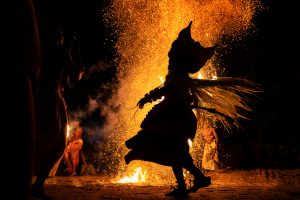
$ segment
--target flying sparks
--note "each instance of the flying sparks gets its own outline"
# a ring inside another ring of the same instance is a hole
[[[168,52],[172,43],[176,38],[180,30],[193,20],[192,37],[204,46],[212,46],[218,43],[222,45],[222,38],[226,36],[238,40],[249,33],[254,26],[251,21],[260,7],[258,0],[206,0],[202,1],[194,0],[177,0],[173,1],[167,0],[139,1],[141,0],[114,0],[107,8],[104,12],[105,19],[107,27],[114,31],[113,34],[117,35],[117,39],[115,47],[118,53],[118,77],[120,83],[112,98],[111,102],[122,105],[117,114],[118,124],[113,135],[110,139],[109,149],[112,168],[118,168],[120,172],[125,169],[124,165],[123,158],[127,150],[124,146],[124,142],[135,134],[139,129],[139,124],[153,105],[147,105],[135,115],[134,110],[127,109],[136,105],[139,100],[146,93],[159,85],[163,82],[163,77],[167,74],[168,58]],[[197,74],[200,79],[204,78],[217,79],[217,62],[213,59]],[[165,170],[159,165],[140,162],[138,167],[143,167],[144,172],[153,171],[162,177],[173,176],[171,171]],[[197,135],[193,142],[194,154],[200,155],[201,147],[200,140]],[[138,166],[130,164],[125,170],[133,171],[133,168]],[[148,179],[149,183],[156,184],[153,180]],[[194,160],[201,159],[198,155]],[[135,116],[135,120],[132,120],[132,116]],[[136,173],[142,174],[138,170]],[[111,153],[113,148],[115,152]],[[163,181],[164,177],[159,180]],[[139,177],[141,175],[133,175]]]

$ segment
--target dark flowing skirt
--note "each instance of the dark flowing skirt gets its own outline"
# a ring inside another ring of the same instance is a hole
[[[189,153],[188,138],[193,139],[195,135],[197,126],[197,120],[190,106],[183,104],[173,103],[167,100],[165,100],[154,106],[149,112],[141,124],[141,130],[134,136],[125,142],[127,148],[131,149],[129,153],[125,157],[125,161],[128,163],[133,160],[141,160],[148,161],[168,166],[179,164],[182,165],[185,163],[192,162],[192,158]]]

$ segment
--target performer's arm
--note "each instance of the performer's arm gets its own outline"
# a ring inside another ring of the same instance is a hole
[[[159,99],[163,96],[164,96],[166,92],[166,88],[164,85],[163,87],[159,86],[152,90],[148,93],[142,98],[141,98],[137,104],[140,107],[138,108],[143,108],[144,104],[149,103],[150,103]]]

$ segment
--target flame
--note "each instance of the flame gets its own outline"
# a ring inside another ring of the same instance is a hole
[[[165,80],[164,80],[163,76],[159,76],[159,78],[162,84],[163,83],[164,83]]]
[[[189,147],[192,147],[192,141],[193,140],[189,139],[188,140]]]
[[[212,78],[212,80],[216,80],[218,77],[215,75],[213,75]]]
[[[200,71],[198,74],[198,78],[197,76],[198,79],[203,79],[203,75]]]
[[[137,167],[135,170],[135,173],[130,177],[126,176],[123,178],[117,181],[117,183],[141,183],[146,182],[146,176],[147,172],[142,173],[142,169],[141,167]]]
[[[78,127],[80,122],[76,120],[72,121],[69,121],[67,125],[67,131],[66,136],[67,138],[72,137],[71,133],[72,133],[75,127]]]
[[[67,128],[67,133],[66,137],[69,138],[70,134],[70,127],[68,123]]]

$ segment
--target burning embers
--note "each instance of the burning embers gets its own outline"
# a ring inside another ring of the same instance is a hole
[[[120,183],[129,183],[140,184],[145,183],[150,180],[147,180],[148,176],[147,173],[148,175],[147,171],[142,169],[142,167],[136,167],[133,174],[131,173],[128,172],[127,174],[132,174],[131,176],[125,176],[113,182]],[[187,139],[189,140],[187,141],[191,149],[192,145],[192,141],[191,139]],[[185,171],[184,176],[186,176],[186,172]]]
[[[147,172],[143,172],[141,167],[137,167],[135,170],[134,174],[133,175],[129,177],[130,176],[125,176],[125,177],[117,181],[117,183],[142,183],[146,182],[146,178]]]
[[[118,61],[118,69],[119,73],[117,78],[120,82],[119,87],[114,94],[110,102],[122,105],[116,114],[114,113],[108,118],[118,120],[107,120],[106,128],[113,128],[112,138],[107,146],[107,151],[105,155],[110,155],[107,159],[111,168],[121,171],[126,168],[126,176],[117,182],[141,183],[141,176],[147,172],[147,182],[158,183],[174,180],[171,169],[165,168],[159,165],[142,163],[135,165],[131,164],[125,167],[124,162],[119,162],[125,154],[124,141],[138,131],[139,127],[138,122],[141,122],[152,106],[148,105],[142,110],[136,113],[134,109],[127,109],[134,107],[140,98],[148,91],[156,87],[164,82],[163,76],[159,76],[167,73],[168,58],[167,53],[179,30],[190,20],[195,20],[195,26],[192,34],[197,41],[201,41],[206,47],[221,42],[221,50],[225,48],[226,43],[222,43],[222,38],[235,38],[240,39],[252,26],[252,19],[259,5],[256,0],[219,0],[215,1],[205,0],[200,3],[196,0],[184,1],[186,0],[172,1],[139,1],[127,0],[123,1],[112,1],[111,5],[105,10],[105,19],[106,25],[114,31],[113,34],[118,35],[115,46],[119,56]],[[201,73],[194,74],[200,79],[217,79],[217,73],[218,62],[208,63]],[[196,138],[193,142],[192,150],[195,157],[195,161],[200,163],[202,141],[198,133]],[[211,97],[212,93],[207,90],[207,98]],[[134,177],[138,179],[138,182],[131,181]],[[223,52],[219,52],[221,56]]]

